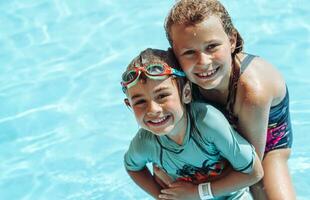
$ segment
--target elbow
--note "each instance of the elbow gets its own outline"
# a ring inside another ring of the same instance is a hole
[[[249,180],[250,185],[254,185],[255,184],[261,180],[263,178],[264,174],[263,170],[253,170],[249,177],[250,182]]]
[[[253,184],[258,182],[262,179],[264,175],[264,171],[260,161],[257,156],[254,166],[254,169],[251,175],[252,175]]]
[[[262,168],[259,170],[255,171],[255,173],[253,175],[253,182],[256,183],[260,181],[263,177],[264,176],[264,172]]]
[[[263,167],[259,158],[257,157],[259,156],[255,156],[254,166],[253,167],[253,172],[252,170],[251,175],[252,183],[254,184],[261,180],[264,176],[264,172]]]

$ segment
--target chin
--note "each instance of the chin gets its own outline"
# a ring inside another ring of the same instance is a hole
[[[223,79],[223,77],[217,77],[217,78],[211,81],[203,82],[200,84],[198,85],[202,88],[206,90],[216,89],[219,88],[220,85]]]
[[[159,136],[169,135],[173,132],[174,128],[175,127],[170,127],[172,126],[168,127],[164,127],[166,128],[160,130],[156,130],[152,131],[153,133]]]
[[[207,83],[201,83],[199,84],[195,83],[198,85],[202,88],[206,90],[214,89],[219,85],[218,82],[220,82],[216,80],[216,81],[209,82]]]
[[[156,135],[160,136],[165,135],[167,134],[167,130],[163,129],[157,129],[152,127],[149,127],[145,128],[145,129],[151,132]]]

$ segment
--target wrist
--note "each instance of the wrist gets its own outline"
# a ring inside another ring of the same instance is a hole
[[[211,190],[211,183],[209,182],[205,183],[202,183],[198,185],[198,189],[199,195],[201,200],[206,200],[213,199],[214,197]]]

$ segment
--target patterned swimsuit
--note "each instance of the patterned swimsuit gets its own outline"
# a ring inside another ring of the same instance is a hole
[[[286,148],[291,148],[293,136],[292,133],[291,123],[289,111],[289,95],[287,87],[286,89],[286,95],[285,97],[278,105],[271,107],[269,117],[268,127],[267,134],[267,141],[265,149],[265,153],[275,149]]]
[[[278,104],[270,108],[269,120],[268,121],[267,138],[265,152],[266,153],[272,150],[284,148],[291,148],[293,139],[293,135],[292,130],[289,109],[289,92],[286,86],[286,94],[283,100]],[[238,122],[238,118],[234,115],[233,111],[239,78],[244,71],[250,63],[256,56],[248,54],[246,56],[241,63],[240,68],[234,65],[232,71],[231,78],[229,84],[229,90],[228,99],[225,107],[217,104],[211,104],[223,112],[230,123],[235,129]],[[204,99],[199,90],[197,85],[193,84],[193,92],[195,100],[202,100]]]

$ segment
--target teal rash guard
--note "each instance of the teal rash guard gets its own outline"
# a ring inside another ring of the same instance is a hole
[[[125,154],[124,159],[125,168],[130,171],[139,171],[146,167],[146,163],[152,163],[163,169],[171,177],[176,180],[190,181],[194,183],[200,182],[204,182],[202,177],[206,178],[215,174],[219,175],[227,162],[237,171],[245,173],[250,173],[253,168],[255,153],[253,146],[251,145],[232,128],[222,113],[211,105],[200,102],[194,102],[189,105],[188,119],[188,123],[182,146],[178,144],[166,136],[158,136],[144,129],[140,129],[131,142],[128,150]],[[227,196],[215,199],[252,199],[247,188],[234,192]]]

